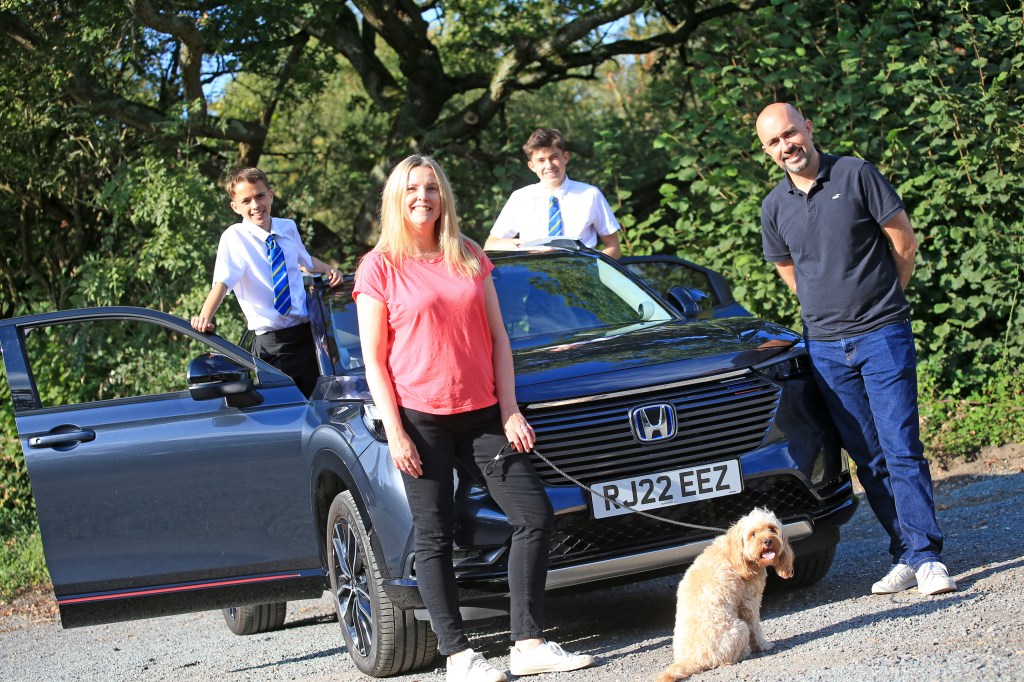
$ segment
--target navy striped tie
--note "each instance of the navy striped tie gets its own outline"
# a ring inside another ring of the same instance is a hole
[[[558,199],[552,194],[549,204],[548,235],[551,237],[563,235],[562,224],[562,220],[559,203]]]
[[[268,261],[270,261],[274,295],[274,307],[281,315],[287,315],[291,309],[291,300],[288,282],[288,275],[282,249],[276,242],[274,235],[270,234],[266,240]]]

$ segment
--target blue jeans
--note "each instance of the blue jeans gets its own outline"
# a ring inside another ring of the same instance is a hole
[[[923,562],[941,560],[943,536],[936,520],[930,474],[921,443],[917,399],[916,354],[909,320],[892,324],[872,332],[840,340],[807,342],[815,376],[847,451],[857,466],[857,473],[870,506],[890,537],[890,552],[893,562],[907,564],[916,570]]]
[[[544,597],[551,535],[554,531],[554,512],[550,501],[528,455],[507,449],[503,458],[494,466],[488,467],[501,448],[508,443],[501,424],[499,407],[495,406],[458,414],[435,415],[404,408],[399,409],[404,427],[416,446],[421,459],[423,474],[418,478],[402,475],[415,526],[415,550],[418,587],[438,639],[438,649],[443,656],[457,653],[469,647],[459,609],[457,583],[452,561],[455,521],[453,468],[458,466],[460,474],[486,486],[489,493],[505,513],[513,529],[508,560],[511,637],[513,641],[543,637]]]

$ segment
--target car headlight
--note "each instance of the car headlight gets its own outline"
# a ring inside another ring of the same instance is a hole
[[[780,360],[775,360],[768,364],[755,367],[756,370],[774,381],[784,381],[799,377],[809,376],[811,372],[811,361],[805,350],[801,350]]]
[[[368,402],[363,404],[363,410],[362,417],[365,425],[370,434],[377,440],[386,443],[387,439],[383,423],[375,404]]]

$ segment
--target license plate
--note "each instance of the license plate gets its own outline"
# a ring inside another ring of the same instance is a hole
[[[628,513],[632,510],[649,510],[739,493],[743,487],[739,460],[730,460],[635,477],[604,482],[593,486],[592,503],[594,518],[605,518]]]

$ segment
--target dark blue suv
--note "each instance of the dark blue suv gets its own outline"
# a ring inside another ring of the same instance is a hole
[[[437,646],[417,590],[410,510],[365,382],[350,279],[333,289],[309,280],[311,323],[323,376],[308,402],[287,377],[228,340],[195,332],[180,318],[140,308],[107,308],[56,312],[0,321],[0,340],[18,428],[37,503],[45,552],[64,627],[218,608],[239,635],[271,630],[282,625],[287,601],[332,593],[347,650],[361,670],[376,677],[397,674],[431,663]],[[571,246],[492,254],[496,288],[515,357],[518,400],[538,436],[534,461],[557,513],[548,589],[638,579],[683,570],[721,529],[757,505],[771,508],[781,520],[798,556],[794,586],[816,582],[829,571],[842,525],[856,508],[847,463],[808,370],[808,358],[799,334],[751,316],[733,300],[726,282],[715,273],[672,257],[628,258],[619,263]],[[459,481],[456,562],[466,619],[488,619],[504,612],[510,525],[486,492],[468,479]]]

